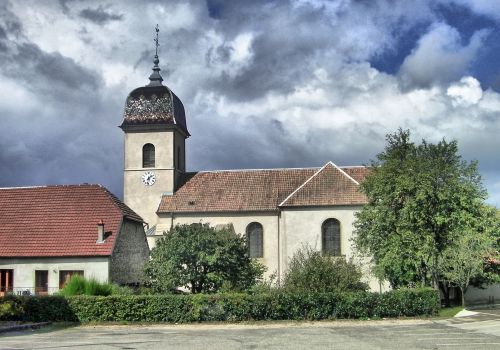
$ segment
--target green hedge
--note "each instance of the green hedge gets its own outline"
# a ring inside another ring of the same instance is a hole
[[[0,299],[0,303],[8,300],[16,302],[24,311],[22,319],[26,321],[56,321],[99,322],[107,321],[118,322],[165,322],[180,323],[210,321],[277,320],[303,320],[373,318],[430,315],[437,314],[440,306],[438,293],[431,289],[402,289],[381,294],[366,292],[338,294],[334,293],[306,294],[275,293],[263,294],[172,295],[120,295],[103,297],[99,296],[80,296],[64,297],[60,296],[26,297],[10,296]]]

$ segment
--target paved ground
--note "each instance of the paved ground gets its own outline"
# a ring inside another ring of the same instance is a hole
[[[259,323],[248,325],[226,325],[222,324],[210,325],[203,324],[199,325],[113,326],[85,326],[62,329],[49,328],[41,331],[27,331],[7,333],[0,337],[0,349],[170,349],[254,349],[258,348],[273,349],[405,349],[500,349],[500,310],[484,310],[477,315],[446,320],[356,321],[293,323]]]

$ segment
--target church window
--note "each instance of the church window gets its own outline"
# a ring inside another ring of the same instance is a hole
[[[248,250],[249,256],[252,258],[259,258],[263,257],[263,228],[261,224],[257,222],[251,222],[247,227],[246,231]]]
[[[336,219],[331,218],[324,221],[322,225],[322,254],[325,256],[341,256],[341,243],[340,226],[340,222]]]
[[[155,167],[155,148],[153,144],[149,143],[148,143],[143,146],[143,168],[151,168]]]

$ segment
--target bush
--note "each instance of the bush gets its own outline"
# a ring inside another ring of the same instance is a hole
[[[85,294],[86,285],[86,281],[84,277],[80,275],[77,274],[72,276],[71,277],[70,279],[59,292],[60,295],[69,296],[77,295],[81,295]]]
[[[370,318],[433,315],[438,313],[440,304],[437,291],[430,289],[402,289],[381,294],[366,292],[344,293],[294,293],[276,292],[264,294],[230,294],[162,295],[142,295],[82,296],[9,297],[9,301],[15,301],[25,312],[19,319],[31,321],[130,322],[164,322],[179,323],[209,321],[281,320],[309,320],[355,318]]]
[[[87,279],[80,275],[73,275],[64,288],[60,290],[58,294],[64,296],[86,295],[91,296],[108,296],[112,294],[133,294],[126,291],[126,287],[120,287],[120,286],[108,283],[103,283],[96,280],[95,278]]]
[[[307,246],[305,246],[295,253],[290,262],[282,282],[283,289],[289,292],[316,292],[320,293],[327,292],[341,292],[364,291],[368,290],[368,285],[361,281],[362,275],[361,269],[351,261],[347,261],[342,257],[332,257],[322,256],[320,252],[313,249]]]
[[[23,315],[24,311],[19,300],[13,299],[8,297],[6,298],[0,302],[0,320],[12,320],[20,317]]]
[[[249,289],[261,278],[264,271],[264,266],[248,257],[245,237],[241,237],[229,228],[218,230],[206,224],[177,225],[157,243],[151,254],[151,258],[145,266],[145,273],[149,278],[149,284],[153,291],[159,293],[174,293],[180,290],[188,290],[192,293],[213,293],[221,291],[244,291]]]

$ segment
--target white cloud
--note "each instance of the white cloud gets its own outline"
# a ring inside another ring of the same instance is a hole
[[[446,0],[446,2],[453,4],[457,4],[469,7],[470,9],[478,14],[493,18],[500,20],[500,2],[497,0]]]
[[[455,80],[461,76],[465,70],[466,71],[478,52],[484,39],[488,33],[486,30],[480,30],[474,34],[467,45],[463,46],[461,43],[460,33],[454,28],[444,23],[440,23],[433,26],[429,32],[421,37],[416,48],[412,52],[404,61],[399,71],[399,73],[404,85],[409,86],[427,87],[436,83],[447,83]]]
[[[447,90],[447,95],[451,97],[453,106],[469,106],[477,103],[481,98],[483,94],[479,81],[472,77],[468,76],[469,77],[464,77],[458,82],[450,85]]]

